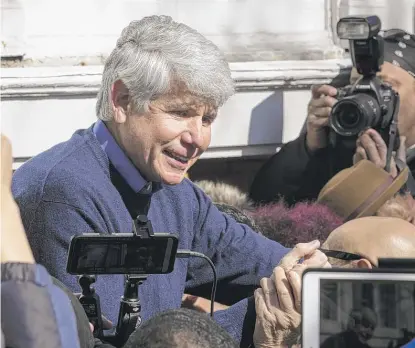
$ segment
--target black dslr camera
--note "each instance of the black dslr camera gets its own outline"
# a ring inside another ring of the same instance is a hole
[[[332,146],[342,145],[346,148],[354,149],[356,140],[360,132],[371,127],[381,134],[391,152],[399,147],[399,138],[397,132],[397,118],[399,110],[399,95],[388,84],[381,81],[376,75],[384,61],[384,44],[383,39],[379,34],[381,27],[381,21],[377,16],[359,17],[350,16],[340,19],[337,25],[337,33],[340,39],[347,39],[350,43],[350,51],[354,67],[361,76],[355,84],[339,89],[337,97],[338,101],[332,109],[330,120],[330,142]]]

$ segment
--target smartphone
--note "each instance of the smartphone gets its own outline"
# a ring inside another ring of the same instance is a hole
[[[167,234],[157,233],[149,238],[143,238],[130,234],[115,234],[111,235],[95,234],[85,234],[73,237],[70,244],[67,263],[67,270],[68,274],[79,275],[85,274],[92,275],[127,274],[141,275],[156,274],[165,274],[173,271],[178,244],[178,239],[175,235]]]
[[[362,346],[381,347],[395,346],[400,342],[408,343],[414,338],[415,332],[415,274],[407,270],[385,270],[381,269],[369,270],[329,269],[309,269],[303,274],[302,291],[302,347],[313,348],[321,348],[341,346],[354,347],[358,341]]]

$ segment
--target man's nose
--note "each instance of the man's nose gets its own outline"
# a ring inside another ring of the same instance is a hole
[[[204,142],[203,135],[203,126],[202,117],[196,117],[189,122],[189,126],[188,137],[185,138],[185,141],[193,145],[198,148],[202,147]]]

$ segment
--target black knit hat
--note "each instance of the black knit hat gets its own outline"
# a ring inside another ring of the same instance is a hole
[[[380,34],[384,39],[384,61],[388,62],[400,67],[408,72],[412,76],[415,78],[415,35],[409,33],[403,30],[397,29],[391,29],[380,32]]]

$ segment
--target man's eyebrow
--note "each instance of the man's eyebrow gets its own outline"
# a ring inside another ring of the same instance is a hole
[[[187,107],[189,106],[185,103],[176,101],[168,101],[163,104],[167,107]]]

